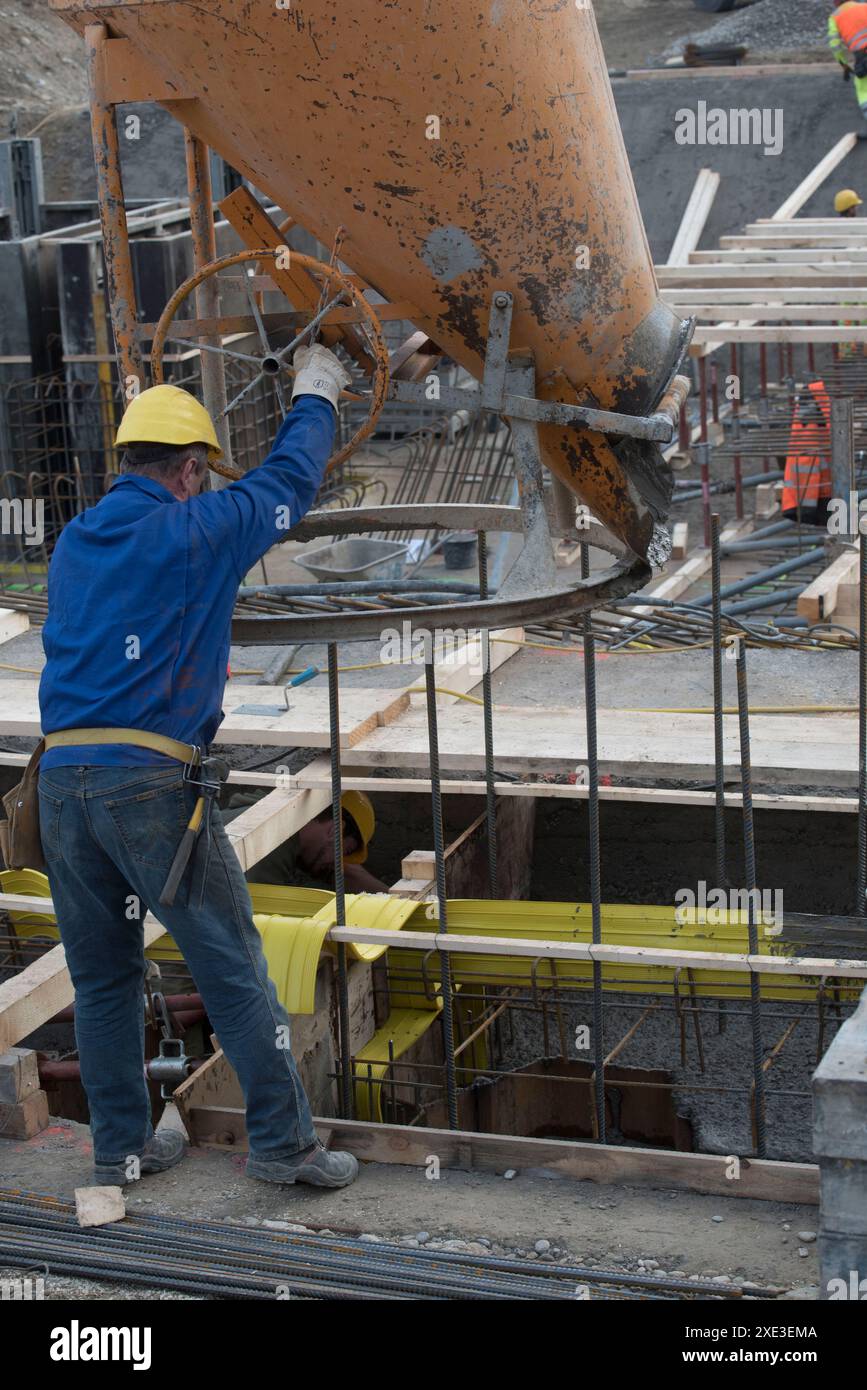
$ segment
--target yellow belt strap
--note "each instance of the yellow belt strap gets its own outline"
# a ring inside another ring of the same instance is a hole
[[[200,750],[196,747],[153,732],[120,728],[80,728],[51,733],[44,736],[46,749],[84,745],[128,744],[156,751],[185,764],[200,762]]]

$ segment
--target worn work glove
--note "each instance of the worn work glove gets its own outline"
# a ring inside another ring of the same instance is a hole
[[[337,410],[340,391],[351,383],[351,377],[334,353],[324,346],[318,344],[311,347],[301,347],[296,350],[293,360],[296,374],[291,401],[302,395],[317,395],[326,399]]]

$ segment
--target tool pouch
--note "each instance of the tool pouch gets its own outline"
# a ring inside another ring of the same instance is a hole
[[[856,78],[861,79],[867,76],[867,50],[861,49],[856,51],[852,54],[853,62],[853,71]]]
[[[23,779],[1,799],[8,819],[0,820],[0,845],[7,867],[11,869],[29,868],[43,872],[46,867],[43,855],[40,831],[38,788],[39,766],[45,747],[44,740],[40,740],[29,761]]]

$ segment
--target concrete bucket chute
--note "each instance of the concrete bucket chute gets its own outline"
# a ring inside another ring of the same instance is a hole
[[[533,355],[537,399],[645,418],[654,413],[665,396],[684,350],[688,327],[661,301],[591,7],[571,0],[352,0],[292,0],[289,8],[238,0],[49,0],[77,30],[104,23],[109,40],[103,47],[115,101],[152,96],[325,245],[345,227],[341,258],[388,300],[413,306],[412,322],[478,379],[482,377],[492,299],[499,290],[513,296],[510,347]],[[652,431],[631,438],[615,429],[545,422],[538,425],[542,461],[635,556],[647,557],[669,500],[671,480]]]

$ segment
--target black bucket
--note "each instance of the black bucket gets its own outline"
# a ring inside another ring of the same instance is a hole
[[[445,568],[449,570],[462,570],[468,568],[474,564],[478,557],[476,532],[459,531],[448,534],[444,539],[442,546]]]

